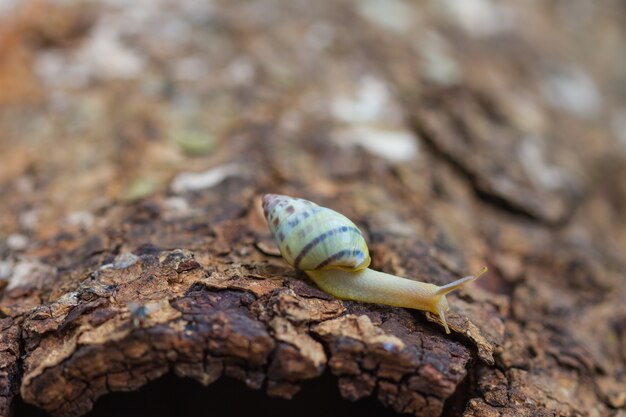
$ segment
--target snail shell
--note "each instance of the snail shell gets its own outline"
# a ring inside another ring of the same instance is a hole
[[[357,271],[367,268],[370,263],[369,252],[363,235],[353,222],[343,215],[333,210],[319,206],[307,200],[274,194],[268,194],[263,197],[263,208],[270,230],[279,246],[281,254],[288,263],[298,269],[308,271],[334,269],[334,268],[352,271]]]

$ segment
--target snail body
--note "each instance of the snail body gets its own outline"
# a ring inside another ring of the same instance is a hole
[[[477,275],[465,277],[443,286],[412,280],[369,269],[370,259],[369,252],[363,235],[353,222],[338,212],[317,205],[307,200],[274,194],[266,194],[263,198],[263,208],[271,232],[276,240],[283,258],[291,265],[304,271],[316,284],[322,290],[338,298],[363,302],[384,304],[392,306],[423,310],[438,315],[447,333],[451,333],[444,314],[450,309],[445,295],[478,278],[487,268],[483,268]]]

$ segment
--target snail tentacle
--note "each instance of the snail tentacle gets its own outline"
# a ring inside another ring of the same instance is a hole
[[[482,267],[475,275],[463,277],[448,284],[440,286],[436,294],[440,294],[444,295],[449,293],[455,290],[460,288],[466,284],[475,280],[487,271],[487,267]]]

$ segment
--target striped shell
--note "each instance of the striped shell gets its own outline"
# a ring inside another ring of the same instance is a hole
[[[321,207],[307,200],[274,194],[268,194],[263,197],[263,208],[271,232],[276,240],[283,258],[291,265],[298,269],[305,270],[315,270],[337,268],[349,270],[360,270],[368,267],[370,263],[369,252],[365,241],[359,229],[346,217],[339,213],[327,208]]]

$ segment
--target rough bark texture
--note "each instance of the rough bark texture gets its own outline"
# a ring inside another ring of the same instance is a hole
[[[254,1],[204,3],[161,0],[147,7],[143,2],[17,2],[0,11],[0,326],[0,416],[8,416],[17,398],[60,417],[87,414],[98,398],[115,391],[132,391],[170,372],[208,384],[229,376],[271,396],[297,400],[301,384],[331,372],[341,396],[352,401],[373,396],[392,411],[418,416],[458,415],[469,416],[626,416],[626,218],[626,58],[623,53],[625,6],[619,2],[511,2]],[[404,309],[340,301],[322,292],[280,258],[263,219],[259,198],[265,191],[301,196],[346,214],[362,228],[369,243],[375,269],[442,285],[487,263],[491,271],[477,283],[450,297],[449,337],[433,317]]]

